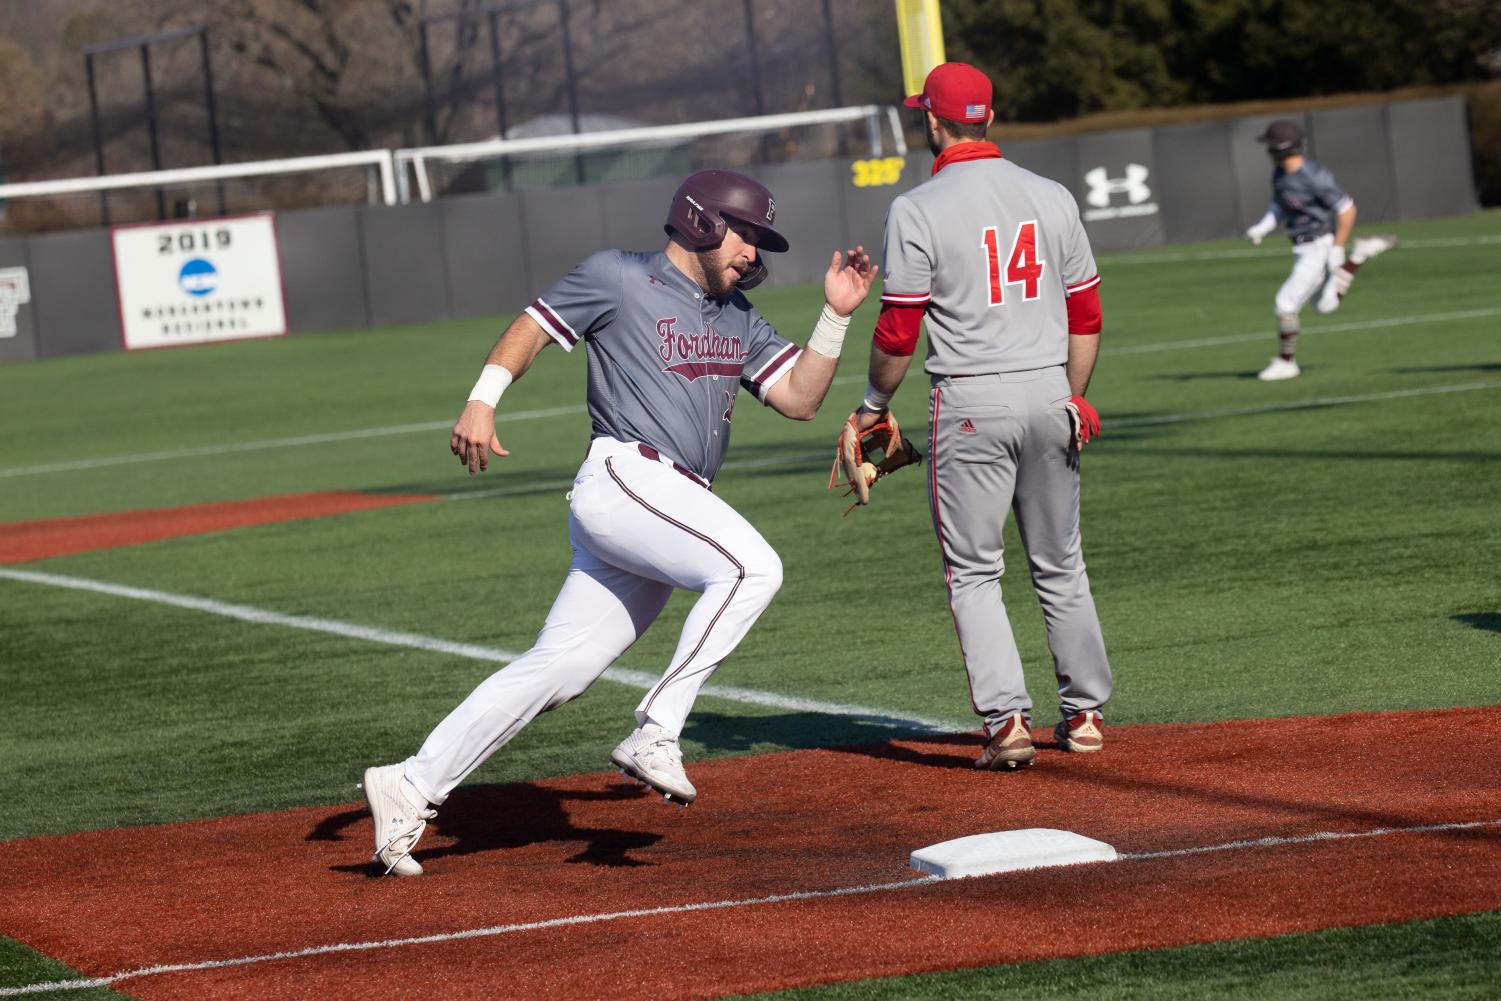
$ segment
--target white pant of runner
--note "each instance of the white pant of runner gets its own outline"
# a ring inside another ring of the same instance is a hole
[[[1314,240],[1292,246],[1295,259],[1292,271],[1278,290],[1275,297],[1275,312],[1280,316],[1295,316],[1322,287],[1328,276],[1328,262],[1329,252],[1333,245],[1333,234],[1326,234]]]
[[[765,609],[782,583],[781,559],[750,523],[691,474],[674,467],[671,459],[632,443],[595,439],[570,491],[570,537],[574,553],[571,567],[534,647],[484,681],[433,730],[416,755],[405,761],[405,776],[431,804],[440,804],[458,784],[541,712],[557,708],[585,691],[651,625],[676,587],[701,594],[686,619],[675,654],[661,680],[648,691],[635,712],[637,723],[654,722],[677,737],[701,687]],[[601,761],[614,739],[601,748]]]

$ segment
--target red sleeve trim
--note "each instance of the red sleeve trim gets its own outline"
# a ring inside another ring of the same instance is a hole
[[[1066,286],[1066,294],[1070,296],[1074,294],[1097,286],[1100,282],[1100,277],[1096,274],[1095,276],[1070,286]]]
[[[1068,332],[1074,335],[1097,335],[1102,329],[1102,311],[1097,288],[1091,286],[1070,295],[1067,301]]]
[[[873,336],[875,345],[888,355],[899,356],[911,356],[915,351],[920,332],[921,321],[926,309],[921,305],[897,305],[883,302]]]
[[[879,299],[884,304],[908,306],[926,305],[931,299],[930,293],[900,293],[884,292]]]

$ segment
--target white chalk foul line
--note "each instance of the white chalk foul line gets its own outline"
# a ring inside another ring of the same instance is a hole
[[[906,890],[945,881],[939,876],[924,876],[893,882],[729,900],[712,901],[573,916],[421,936],[332,944],[274,953],[188,963],[166,964],[124,971],[105,977],[36,983],[17,987],[0,987],[0,998],[108,986],[126,980],[162,974],[202,971],[347,952],[365,951],[493,937],[506,934],[641,918]],[[1385,827],[1359,832],[1319,832],[1303,836],[1274,837],[1168,851],[1118,854],[1116,861],[1139,861],[1225,851],[1394,835],[1445,832],[1501,825],[1501,819],[1403,827]],[[975,878],[1005,878],[1001,875]],[[1083,863],[1105,865],[1113,863]]]
[[[261,625],[270,625],[335,635],[346,638],[506,665],[521,654],[474,644],[453,642],[433,637],[354,624],[330,619],[290,615],[260,608],[82,578],[0,567],[0,579],[95,593],[165,605]],[[877,708],[822,701],[745,688],[709,684],[700,689],[703,696],[771,708],[844,717],[914,733],[962,733],[977,729],[976,725],[905,716]],[[661,678],[656,674],[613,666],[603,675],[604,679],[643,691],[651,689]]]
[[[1274,245],[1270,247],[1178,252],[1104,254],[1100,255],[1100,263],[1107,265],[1131,265],[1262,258],[1285,258],[1291,249]],[[1468,237],[1401,240],[1397,249],[1403,250],[1428,249],[1444,249],[1491,245],[1501,243],[1501,235]]]
[[[78,471],[123,465],[326,444],[338,442],[445,430],[452,428],[453,420],[439,420],[400,425],[196,447],[0,469],[0,478]],[[501,412],[500,424],[580,414],[587,412],[584,404],[525,411]],[[849,375],[833,379],[834,386],[865,381],[865,375]]]
[[[402,425],[162,451],[0,469],[0,478],[80,471],[124,465],[304,446],[435,431],[452,427],[452,421],[442,420]],[[1501,307],[1408,316],[1339,324],[1317,325],[1303,330],[1306,335],[1383,329],[1418,324],[1483,318],[1501,315]],[[1171,341],[1103,348],[1102,354],[1109,356],[1202,348],[1267,340],[1270,335],[1263,330],[1258,332],[1224,337]],[[501,414],[501,424],[585,413],[583,404],[561,407]],[[835,378],[834,385],[863,382],[865,375],[848,375]],[[471,496],[495,496],[504,494],[483,493]]]
[[[1194,412],[1186,412],[1131,418],[1108,419],[1107,429],[1112,430],[1262,415],[1428,396],[1501,389],[1501,380],[1469,383],[1364,394],[1316,398],[1250,407]],[[560,480],[507,485],[488,489],[439,495],[446,500],[475,500],[568,490],[572,480]],[[788,467],[805,463],[830,461],[829,452],[791,454],[770,458],[726,462],[723,469],[730,470],[771,466]]]
[[[300,950],[212,961],[164,965],[117,973],[107,977],[43,983],[16,988],[0,988],[0,997],[42,992],[106,986],[123,980],[164,973],[190,972],[344,952],[361,951],[489,937],[512,933],[614,921],[626,919],[857,895],[927,885],[939,880],[938,876],[924,876],[895,882],[817,891],[805,891],[754,898],[705,902],[584,915],[414,937],[352,943],[339,943]]]
[[[300,436],[105,457],[58,463],[0,469],[0,478],[92,469],[131,464],[325,444],[337,442],[433,431],[452,428],[452,419]],[[518,412],[504,415],[509,420],[530,420],[584,413],[584,405],[570,406]]]
[[[1330,841],[1371,838],[1399,834],[1419,834],[1474,829],[1501,825],[1501,819],[1403,827],[1385,827],[1357,832],[1319,832],[1306,835],[1261,838],[1229,842],[1217,845],[1151,852],[1119,853],[1117,859],[1131,861],[1181,857],[1225,851],[1264,847],[1274,847]]]
[[[1501,308],[1478,309],[1397,317],[1382,319],[1322,325],[1318,324],[1302,329],[1305,335],[1366,331],[1421,324],[1487,318],[1501,315]],[[1267,329],[1255,333],[1189,340],[1184,340],[1115,347],[1101,347],[1101,354],[1110,356],[1182,350],[1268,340],[1273,336]]]
[[[1491,380],[1479,382],[1376,393],[1317,398],[1251,407],[1189,413],[1167,414],[1147,417],[1110,420],[1108,428],[1128,428],[1276,413],[1426,396],[1501,389],[1501,381]]]

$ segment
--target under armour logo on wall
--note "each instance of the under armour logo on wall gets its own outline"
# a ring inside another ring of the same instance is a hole
[[[1131,204],[1139,204],[1151,198],[1151,189],[1145,184],[1150,172],[1146,166],[1132,163],[1126,165],[1126,176],[1122,178],[1109,178],[1105,166],[1097,167],[1085,173],[1084,178],[1090,189],[1085,200],[1091,205],[1099,207],[1109,206],[1113,194],[1126,194]]]
[[[1084,174],[1083,178],[1089,189],[1085,195],[1085,202],[1092,207],[1083,213],[1084,221],[1090,221],[1155,214],[1159,208],[1151,201],[1152,191],[1147,182],[1151,169],[1141,164],[1127,163],[1124,177],[1111,177],[1104,166],[1095,167]],[[1118,195],[1126,196],[1126,206],[1112,206],[1112,198]]]

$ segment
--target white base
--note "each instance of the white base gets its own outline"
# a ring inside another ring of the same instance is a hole
[[[944,878],[970,877],[1019,870],[1115,860],[1118,856],[1113,846],[1069,831],[1036,828],[971,835],[929,846],[912,852],[908,864],[917,870]]]

